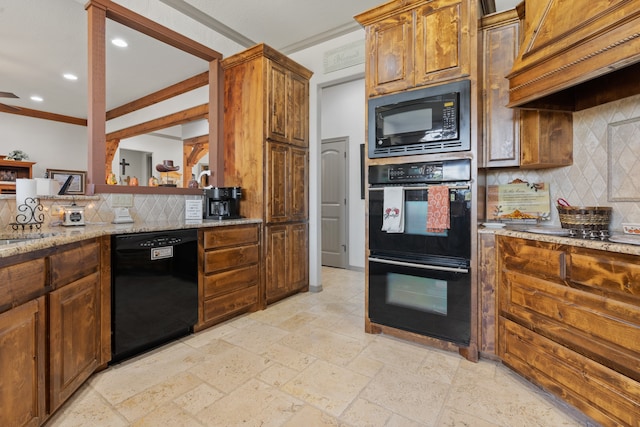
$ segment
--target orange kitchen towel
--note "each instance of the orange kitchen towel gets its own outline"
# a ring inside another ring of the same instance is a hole
[[[441,232],[450,228],[450,211],[449,188],[448,186],[432,186],[428,188],[427,225],[426,227],[428,232]]]

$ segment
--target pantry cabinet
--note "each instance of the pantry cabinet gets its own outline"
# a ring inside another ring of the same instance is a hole
[[[260,233],[260,225],[256,224],[212,228],[201,231],[200,247],[201,271],[199,275],[199,321],[195,329],[200,330],[213,325],[243,312],[254,311],[261,308],[260,272],[261,268]]]
[[[520,45],[522,21],[514,9],[485,17],[481,20],[481,29],[483,60],[482,70],[483,120],[482,158],[481,167],[499,167],[544,168],[553,167],[572,165],[573,117],[571,113],[550,111],[522,110],[507,107],[509,100],[509,82],[506,77],[511,70]]]
[[[369,97],[410,89],[416,87],[469,76],[472,71],[471,45],[475,42],[477,3],[473,0],[437,0],[403,1],[397,0],[358,15],[354,18],[366,28],[366,90]]]
[[[263,299],[269,303],[296,292],[308,289],[308,209],[309,153],[308,148],[309,82],[311,72],[268,46],[261,44],[224,60],[222,66],[225,72],[225,112],[224,117],[225,185],[243,187],[243,200],[240,207],[242,216],[264,219],[264,288]]]
[[[640,261],[638,256],[498,235],[498,351],[503,362],[522,375],[577,408],[603,425],[637,425],[640,415],[638,400],[640,393]]]

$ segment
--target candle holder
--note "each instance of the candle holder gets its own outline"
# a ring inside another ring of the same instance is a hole
[[[40,203],[38,198],[29,198],[25,198],[24,203],[16,206],[18,213],[16,216],[16,222],[10,224],[13,230],[16,231],[20,229],[25,230],[26,228],[40,230],[44,220],[43,207]]]

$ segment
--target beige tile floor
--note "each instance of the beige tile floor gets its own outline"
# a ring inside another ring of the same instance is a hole
[[[496,362],[484,360],[474,364],[455,354],[402,341],[386,336],[365,334],[363,330],[364,306],[364,275],[360,272],[323,268],[323,292],[296,295],[259,312],[251,313],[185,338],[95,374],[50,420],[46,426],[152,426],[168,427],[191,426],[304,426],[467,426],[482,427],[505,426],[580,426],[593,425],[579,414],[545,394]]]

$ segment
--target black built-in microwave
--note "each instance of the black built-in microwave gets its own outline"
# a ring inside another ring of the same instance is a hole
[[[369,158],[375,158],[462,151],[470,151],[470,80],[463,80],[445,84],[372,98],[368,102],[368,116]]]

